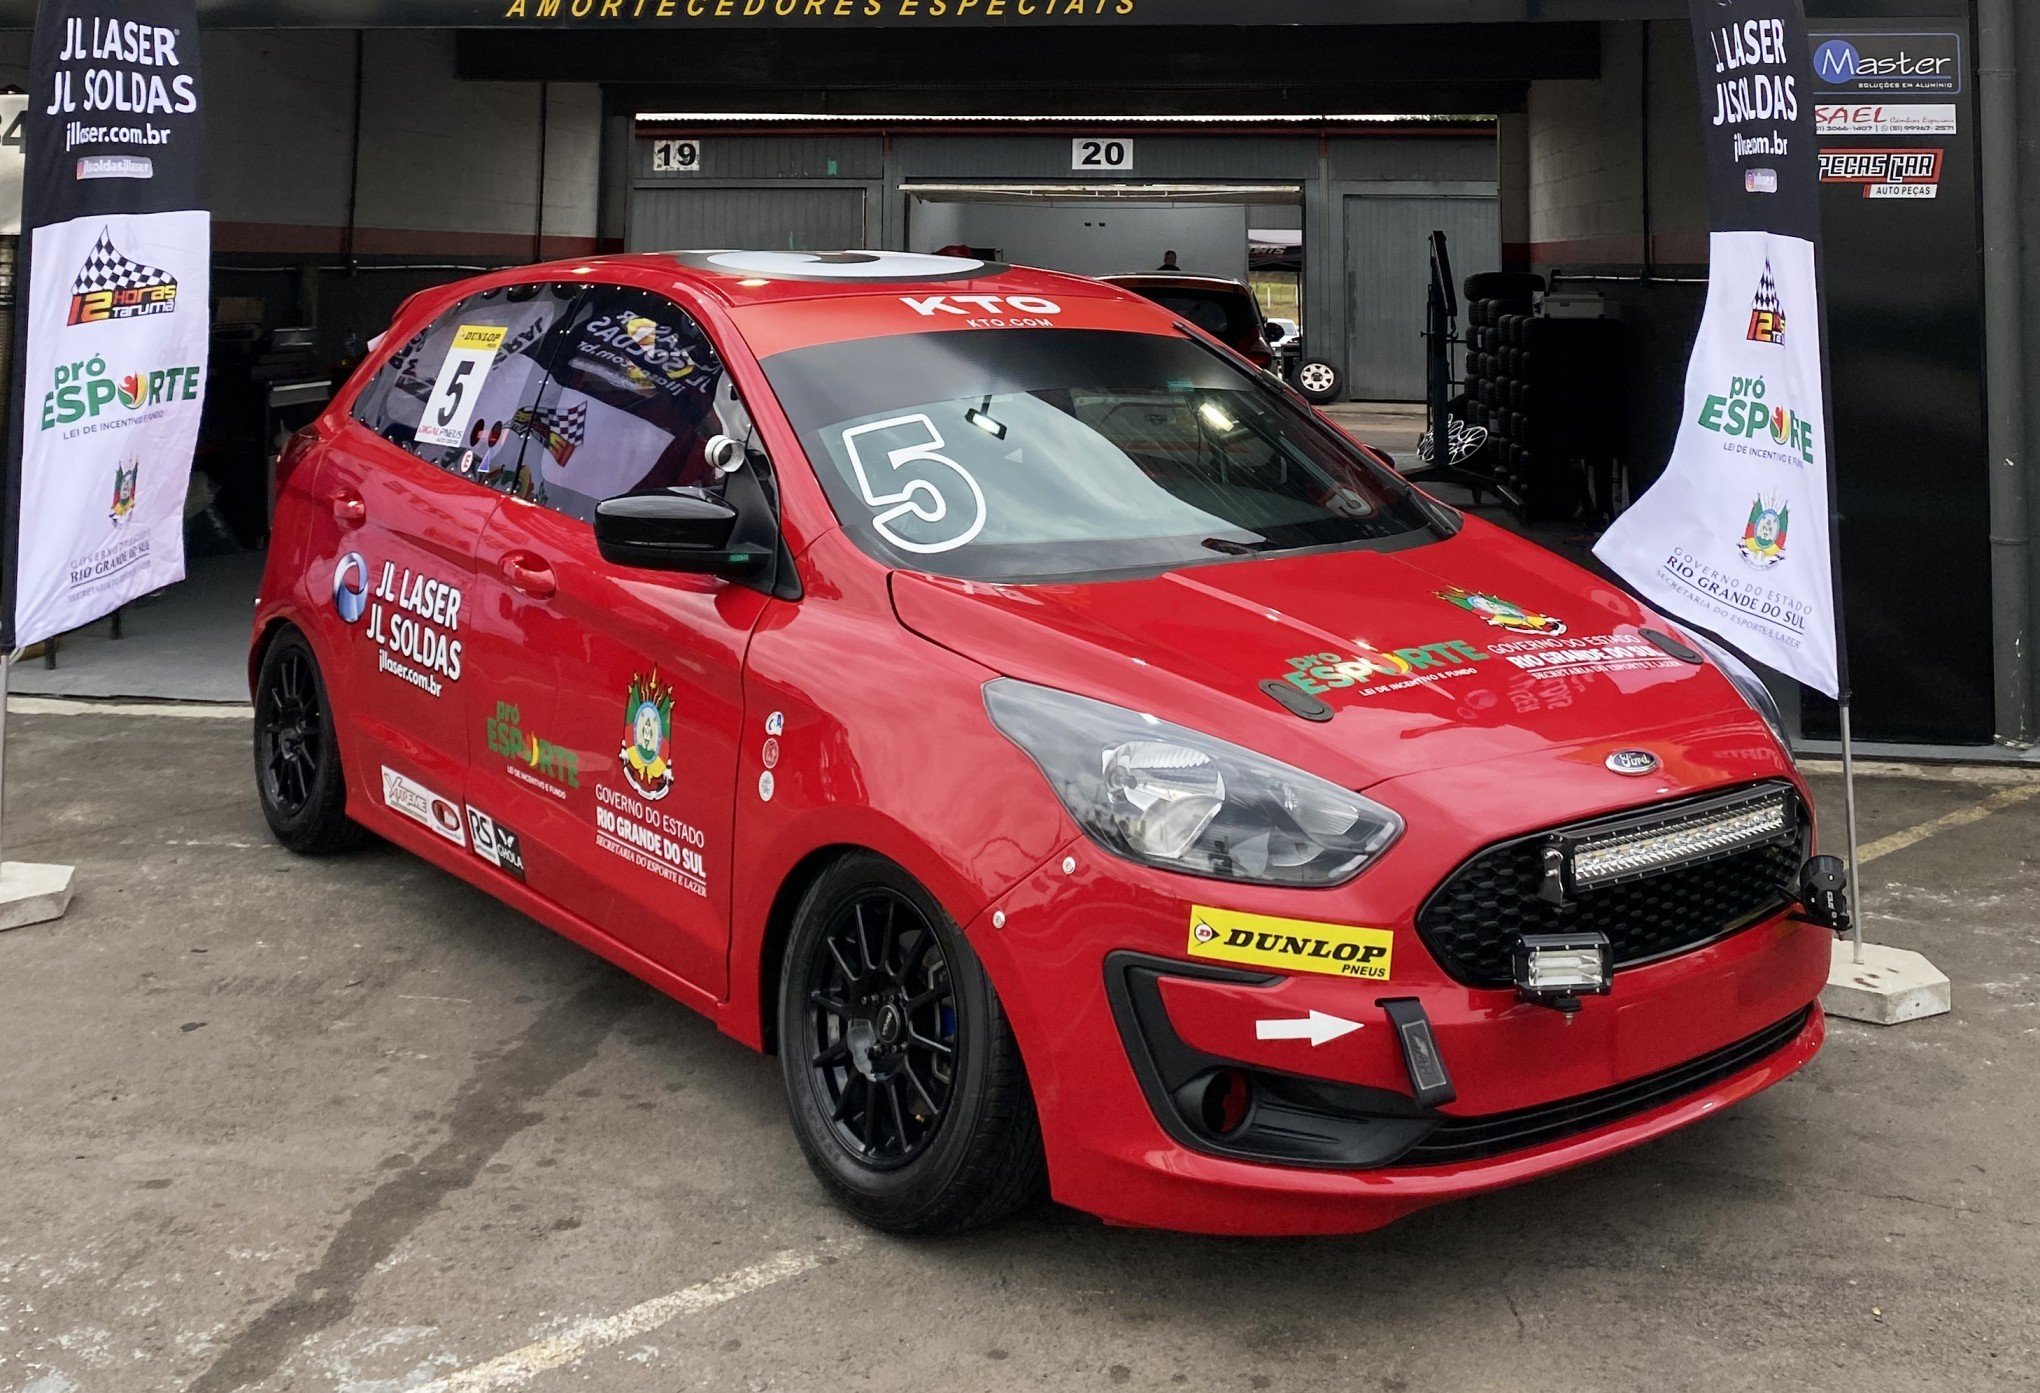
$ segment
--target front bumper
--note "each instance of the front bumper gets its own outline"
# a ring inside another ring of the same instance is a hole
[[[1147,871],[1075,842],[1067,872],[1060,857],[1001,899],[969,930],[1013,1019],[1037,1098],[1055,1197],[1113,1222],[1209,1233],[1294,1234],[1366,1231],[1433,1203],[1502,1187],[1611,1154],[1686,1125],[1780,1081],[1815,1056],[1825,1032],[1815,1001],[1827,974],[1830,934],[1781,915],[1704,946],[1618,973],[1611,996],[1586,1000],[1572,1018],[1501,991],[1467,986],[1443,973],[1396,907],[1420,903],[1428,868],[1411,884],[1370,872],[1335,909],[1325,893],[1222,887]],[[1389,980],[1213,969],[1185,952],[1193,906],[1185,890],[1206,902],[1220,896],[1246,912],[1396,927]],[[1282,1082],[1267,1122],[1297,1143],[1289,1155],[1243,1154],[1171,1108],[1168,1095],[1186,1075],[1163,1076],[1156,1050]],[[1415,1105],[1409,1067],[1384,1003],[1419,1002],[1458,1096],[1434,1108]],[[1319,1043],[1259,1023],[1308,1021],[1316,1011],[1361,1026]],[[1145,986],[1129,991],[1131,967]]]

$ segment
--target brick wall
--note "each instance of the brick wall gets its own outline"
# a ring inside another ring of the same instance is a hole
[[[1685,21],[1611,22],[1603,26],[1603,72],[1596,80],[1533,82],[1524,124],[1528,166],[1525,242],[1510,246],[1511,261],[1541,269],[1553,266],[1600,271],[1636,271],[1644,267],[1691,266],[1705,261],[1705,190],[1690,32]]]

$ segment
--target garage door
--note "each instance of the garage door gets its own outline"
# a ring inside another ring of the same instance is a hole
[[[860,186],[828,187],[733,188],[706,186],[639,188],[633,191],[629,243],[631,250],[662,250],[696,248],[736,248],[790,250],[831,250],[868,246],[866,223],[866,190]]]
[[[1346,199],[1345,215],[1349,394],[1357,399],[1418,401],[1426,394],[1424,329],[1429,270],[1429,234],[1442,229],[1449,236],[1454,275],[1462,290],[1466,276],[1499,269],[1498,205],[1494,198],[1354,195]]]

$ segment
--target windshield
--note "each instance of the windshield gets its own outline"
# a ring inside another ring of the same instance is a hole
[[[1438,523],[1405,483],[1248,372],[1186,337],[1086,330],[966,330],[819,345],[770,356],[763,365],[847,531],[870,553],[889,564],[969,579],[1012,581],[1157,571],[1233,557],[1327,547],[1406,545],[1434,539]]]

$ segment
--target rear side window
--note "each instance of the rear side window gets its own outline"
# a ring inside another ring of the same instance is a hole
[[[1254,341],[1257,331],[1251,299],[1240,294],[1179,289],[1159,289],[1142,293],[1187,322],[1226,343],[1235,344]]]
[[[525,496],[583,521],[592,521],[596,505],[605,499],[681,485],[713,486],[715,477],[705,460],[705,442],[720,432],[744,438],[749,420],[734,397],[719,354],[701,326],[680,307],[656,293],[623,287],[593,287],[558,336],[550,373],[533,408],[521,418],[533,442],[524,459],[531,486]]]
[[[418,333],[386,363],[357,401],[353,415],[367,428],[432,465],[508,491],[523,477],[527,433],[518,423],[538,393],[547,334],[565,318],[581,288],[550,284],[498,287],[469,296]]]

